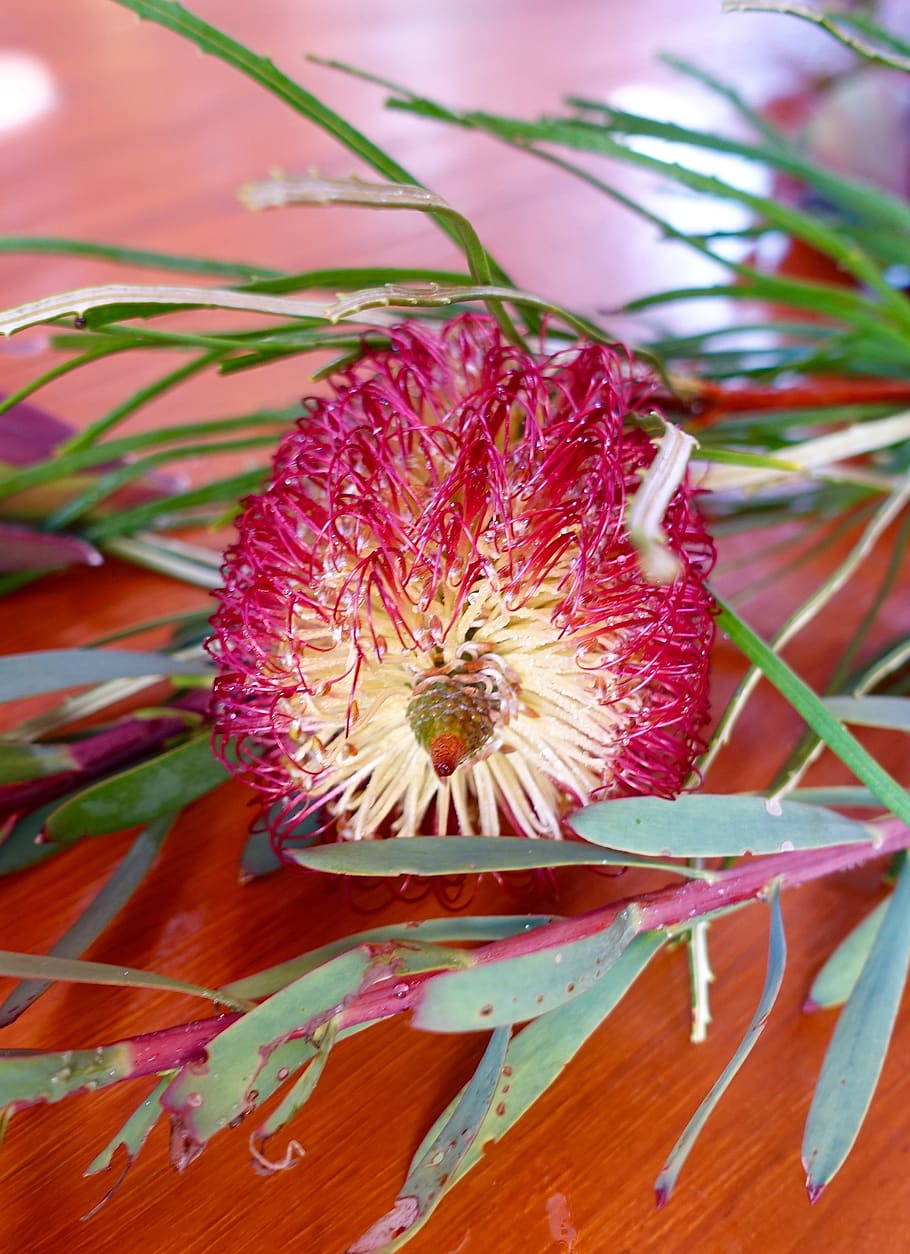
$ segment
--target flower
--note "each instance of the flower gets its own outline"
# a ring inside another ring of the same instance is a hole
[[[704,581],[715,557],[687,481],[675,492],[662,523],[679,572],[671,584],[653,584],[642,571],[625,523],[625,507],[656,451],[640,421],[653,386],[639,365],[619,352],[587,342],[538,359],[506,342],[490,318],[465,315],[437,331],[410,323],[389,331],[390,347],[368,353],[332,382],[332,396],[307,401],[306,414],[279,447],[270,486],[245,502],[236,543],[227,551],[209,648],[220,669],[215,684],[216,749],[259,790],[278,832],[322,808],[342,840],[447,833],[560,837],[565,814],[593,800],[640,793],[672,797],[682,789],[702,743],[713,616]]]

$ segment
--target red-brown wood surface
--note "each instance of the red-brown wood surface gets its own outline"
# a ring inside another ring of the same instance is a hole
[[[712,928],[714,1024],[707,1045],[689,1046],[687,970],[682,952],[663,954],[533,1112],[444,1203],[412,1247],[416,1254],[488,1254],[489,1250],[592,1254],[607,1250],[750,1251],[905,1249],[906,1155],[910,1145],[909,1020],[901,1021],[871,1118],[848,1165],[815,1208],[808,1205],[798,1158],[802,1127],[833,1019],[800,1013],[812,974],[839,938],[879,898],[879,873],[872,869],[788,895],[784,902],[790,957],[783,993],[761,1043],[711,1122],[666,1210],[654,1207],[653,1181],[675,1138],[737,1044],[762,988],[767,922],[759,906]],[[653,61],[665,49],[735,77],[752,96],[793,91],[806,67],[837,64],[838,54],[804,28],[769,18],[718,18],[713,0],[470,1],[206,0],[197,9],[305,80],[471,218],[518,283],[588,309],[707,273],[681,250],[658,245],[648,229],[554,171],[484,140],[380,110],[381,93],[304,63],[305,51],[345,59],[460,105],[528,115],[554,107],[562,93],[648,92],[673,115],[707,124],[721,120],[718,106]],[[0,131],[0,232],[91,238],[294,268],[360,263],[453,265],[457,255],[431,225],[417,216],[314,209],[255,217],[237,206],[236,187],[277,167],[346,175],[355,161],[262,91],[171,35],[102,0],[5,0],[0,13],[0,102],[18,57],[47,73],[54,99],[44,113]],[[166,1133],[160,1126],[114,1198],[87,1224],[80,1221],[112,1181],[81,1173],[145,1091],[136,1084],[15,1117],[0,1156],[3,1248],[49,1254],[62,1250],[185,1252],[269,1247],[337,1254],[391,1204],[416,1141],[479,1058],[481,1039],[421,1035],[400,1020],[366,1032],[339,1048],[293,1132],[307,1153],[296,1169],[265,1181],[252,1172],[244,1128],[222,1136],[180,1177],[168,1166]],[[290,871],[242,888],[236,874],[248,817],[246,792],[233,784],[189,810],[127,912],[88,956],[216,985],[366,926],[340,888]],[[135,619],[205,602],[203,594],[111,564],[44,580],[2,604],[2,651],[80,644]],[[84,843],[50,865],[0,883],[0,947],[41,952],[83,909],[128,843],[122,835]],[[81,1047],[192,1017],[199,1004],[171,995],[59,986],[0,1039],[0,1047]],[[144,412],[142,422],[176,421],[290,402],[308,388],[300,363],[187,386]],[[799,729],[793,717],[769,691],[753,704],[711,784],[727,790],[765,783]],[[103,413],[161,365],[116,358],[45,389],[39,402],[77,423]],[[0,258],[4,305],[124,274],[85,259]],[[787,654],[817,684],[866,602],[852,589]],[[580,873],[562,877],[558,909],[574,912],[642,885]],[[11,391],[39,368],[44,332],[33,332],[0,348],[0,387]],[[779,582],[747,606],[751,621],[768,633],[808,584]],[[732,647],[718,644],[715,670],[719,705],[742,668]],[[512,907],[487,885],[473,903],[478,912]],[[383,921],[428,914],[430,906],[394,905]],[[880,629],[884,640],[908,625],[898,609]],[[618,185],[641,192],[642,182],[620,170]]]

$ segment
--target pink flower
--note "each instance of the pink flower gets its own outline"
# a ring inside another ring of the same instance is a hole
[[[715,555],[686,483],[675,493],[662,523],[680,572],[670,585],[648,582],[627,532],[624,510],[656,452],[650,437],[630,416],[646,412],[652,385],[635,362],[600,346],[582,343],[551,356],[533,357],[508,344],[487,317],[465,316],[436,331],[415,324],[393,328],[390,348],[370,353],[333,381],[333,395],[308,401],[306,414],[278,449],[271,485],[245,503],[237,542],[227,551],[210,649],[221,671],[215,685],[216,745],[223,754],[234,743],[233,769],[256,786],[280,831],[322,807],[342,839],[457,833],[560,837],[564,815],[593,800],[638,793],[671,797],[680,791],[702,744],[713,617],[704,581]]]

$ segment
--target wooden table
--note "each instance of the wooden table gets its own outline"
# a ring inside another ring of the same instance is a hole
[[[712,1120],[666,1210],[656,1211],[652,1184],[669,1148],[740,1039],[760,993],[767,924],[760,906],[712,928],[715,1022],[707,1045],[689,1046],[687,971],[683,953],[664,953],[535,1110],[446,1201],[411,1247],[416,1254],[599,1254],[603,1251],[903,1250],[910,1087],[903,1058],[910,1045],[910,1021],[901,1022],[868,1127],[847,1167],[815,1208],[807,1205],[799,1159],[802,1126],[833,1019],[800,1013],[811,976],[835,943],[880,896],[878,872],[874,868],[789,895],[784,904],[791,957],[783,993],[760,1046]],[[558,173],[488,141],[380,110],[380,91],[303,62],[304,52],[343,58],[460,105],[530,115],[553,108],[563,92],[656,99],[674,116],[707,124],[723,119],[718,105],[653,60],[664,49],[729,75],[755,99],[792,90],[805,67],[838,64],[836,52],[798,26],[768,18],[718,18],[713,0],[595,0],[470,2],[263,0],[206,0],[196,8],[303,79],[470,217],[520,285],[588,309],[603,308],[662,284],[705,279],[703,263],[655,241],[650,229]],[[5,0],[0,18],[0,101],[34,102],[34,118],[2,121],[0,231],[100,239],[292,268],[359,263],[453,265],[455,252],[428,222],[415,215],[317,209],[251,216],[234,199],[237,186],[276,167],[345,175],[354,159],[236,74],[106,0]],[[169,1166],[161,1127],[113,1199],[89,1223],[79,1223],[111,1181],[82,1179],[82,1171],[142,1095],[135,1085],[16,1116],[0,1157],[4,1249],[44,1254],[65,1250],[236,1251],[265,1247],[337,1254],[392,1203],[413,1146],[480,1056],[481,1039],[423,1036],[401,1021],[373,1029],[340,1048],[293,1132],[307,1152],[298,1169],[264,1181],[251,1170],[244,1129],[222,1137],[180,1178]],[[235,783],[190,809],[128,911],[88,956],[216,985],[365,926],[340,888],[288,871],[242,888],[235,868],[245,837],[248,795]],[[3,651],[77,644],[143,616],[206,603],[201,593],[112,564],[47,579],[3,602]],[[78,915],[127,845],[120,836],[84,843],[48,866],[0,883],[0,946],[40,952]],[[58,986],[0,1040],[2,1047],[82,1047],[194,1016],[197,1004],[174,996]],[[144,413],[142,422],[174,421],[291,402],[309,387],[300,364],[190,384]],[[764,783],[798,726],[770,693],[757,699],[711,782],[716,790]],[[46,388],[39,402],[77,424],[101,413],[141,382],[149,365],[119,358]],[[98,262],[35,256],[0,258],[4,305],[124,274]],[[558,910],[577,911],[643,883],[578,873],[561,878]],[[10,391],[36,371],[41,332],[0,347],[0,386]],[[757,628],[772,631],[801,589],[791,581],[747,606]],[[812,682],[826,678],[825,638],[816,630],[787,655]],[[742,668],[734,650],[721,642],[716,657],[718,707]],[[863,606],[853,592],[828,615],[832,649]],[[510,907],[486,885],[473,903],[476,913]],[[396,903],[383,922],[432,912]],[[15,72],[32,75],[33,88],[2,88]],[[618,185],[640,193],[642,180],[619,170]]]

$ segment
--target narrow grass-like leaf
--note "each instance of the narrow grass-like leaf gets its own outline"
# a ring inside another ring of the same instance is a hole
[[[0,237],[0,254],[37,254],[82,257],[163,271],[172,271],[252,281],[280,280],[283,276],[282,271],[276,271],[252,262],[236,262],[210,259],[111,245],[99,242],[60,237],[5,235]]]
[[[662,1205],[669,1199],[679,1174],[695,1142],[727,1088],[757,1043],[777,998],[782,983],[786,962],[786,948],[780,904],[779,887],[775,883],[770,892],[771,923],[766,977],[759,1003],[742,1042],[687,1126],[671,1152],[656,1182],[657,1204]]]
[[[390,102],[412,111],[492,134],[510,143],[525,147],[540,143],[600,154],[665,176],[697,193],[737,202],[759,214],[764,220],[832,257],[849,272],[876,292],[902,338],[910,335],[910,301],[890,287],[873,259],[854,243],[813,215],[743,189],[675,162],[662,160],[637,150],[613,138],[603,129],[559,119],[546,119],[534,122],[476,112],[457,113],[427,101],[411,100]],[[673,235],[686,239],[683,233],[674,230]],[[697,241],[687,241],[697,247]]]
[[[595,135],[600,132],[658,139],[666,143],[693,147],[701,151],[718,151],[736,156],[760,166],[776,169],[813,187],[829,200],[861,220],[898,230],[905,238],[910,226],[910,209],[903,200],[866,182],[841,176],[823,166],[813,163],[795,149],[779,144],[756,144],[705,131],[619,110],[595,101],[572,98],[569,102],[577,107],[601,115],[598,122],[575,119],[549,118],[544,121],[577,126]],[[849,234],[850,226],[848,222],[843,227]]]
[[[173,815],[157,821],[141,833],[107,882],[78,919],[49,951],[49,956],[60,958],[78,958],[96,940],[129,900],[153,863],[174,821]],[[25,981],[13,990],[0,1007],[0,1029],[12,1023],[50,987],[50,981]]]
[[[154,820],[175,812],[215,788],[228,777],[226,769],[212,754],[208,732],[194,737],[154,758],[89,786],[60,804],[47,819],[46,832],[48,840],[66,845],[85,836],[100,835]]]
[[[0,701],[5,702],[105,680],[130,676],[165,677],[187,675],[211,675],[211,667],[207,662],[176,658],[168,654],[121,650],[105,650],[72,648],[0,656]]]
[[[539,841],[518,837],[492,837],[434,836],[394,840],[343,842],[287,851],[288,858],[309,869],[356,876],[379,876],[476,874],[574,866],[645,866],[699,879],[709,874],[693,868],[595,848],[589,843]]]
[[[280,71],[269,59],[260,56],[172,0],[114,0],[120,5],[171,30],[241,72],[298,113],[315,124],[388,179],[400,183],[418,184],[418,180],[381,149],[318,99]],[[442,229],[460,246],[458,230],[443,217],[432,215]],[[491,262],[496,277],[502,279],[506,276]]]
[[[28,742],[0,741],[0,786],[39,778],[75,769],[77,765],[67,745],[39,745]]]
[[[862,783],[866,784],[880,802],[905,824],[910,825],[910,794],[881,766],[825,707],[822,701],[792,670],[725,602],[714,594],[719,606],[718,625],[750,660],[759,667],[766,678],[779,690],[806,722]]]
[[[770,802],[756,796],[693,794],[670,800],[654,797],[631,797],[596,803],[573,813],[568,822],[584,839],[642,855],[686,857],[724,857],[817,848],[874,840],[874,835],[864,824],[824,809],[792,802]]]
[[[198,524],[203,517],[202,511],[205,506],[218,506],[222,515],[233,515],[239,508],[239,499],[259,488],[265,475],[265,468],[211,482],[207,485],[171,495],[93,521],[86,526],[86,533],[90,534],[92,541],[103,547],[112,539],[118,539],[150,527],[191,526],[188,515],[192,514],[194,523]]]
[[[858,980],[840,1016],[824,1060],[806,1126],[802,1150],[810,1201],[815,1201],[845,1161],[855,1141],[872,1099],[884,1062],[910,965],[910,864],[905,858],[891,900]]]
[[[462,1091],[446,1121],[411,1168],[393,1207],[349,1248],[349,1254],[393,1254],[425,1221],[443,1195],[448,1182],[461,1165],[488,1115],[502,1075],[510,1039],[510,1028],[499,1028],[493,1032],[479,1064],[472,1078]]]
[[[104,546],[105,552],[139,567],[155,571],[199,588],[209,591],[220,582],[218,555],[212,554],[198,546],[194,546],[148,533],[139,533],[132,536],[123,536],[106,540]],[[200,632],[195,632],[195,639],[199,638]],[[202,635],[208,634],[204,629]]]
[[[317,967],[355,946],[399,941],[402,945],[452,942],[489,941],[520,934],[555,921],[556,915],[517,915],[462,917],[454,916],[388,925],[349,935],[283,963],[226,985],[224,991],[234,997],[258,999],[271,995]]]
[[[0,950],[0,975],[20,979],[129,987],[151,988],[201,997],[221,1005],[228,1005],[234,1008],[246,1008],[248,1004],[221,992],[154,973],[110,964]]]
[[[0,480],[0,495],[15,494],[66,478],[136,454],[177,446],[178,456],[180,446],[234,432],[263,428],[286,429],[301,412],[301,406],[296,404],[282,409],[263,410],[208,422],[184,422],[179,425],[108,440],[103,443],[68,452],[57,451],[53,456],[29,466],[11,468]]]
[[[161,466],[177,463],[183,460],[258,449],[273,450],[276,443],[275,433],[267,432],[220,440],[212,440],[199,444],[188,444],[144,456],[99,473],[85,489],[76,493],[46,516],[45,524],[48,528],[57,529],[71,526],[90,511],[95,510],[126,485],[142,479]]]
[[[862,971],[890,904],[889,898],[880,903],[845,937],[831,954],[814,979],[804,1009],[809,1010],[829,1009],[844,1004],[850,996]]]
[[[849,696],[823,697],[824,706],[837,718],[852,725],[885,728],[898,731],[910,732],[910,698],[884,695],[866,695],[857,697]]]
[[[636,907],[630,905],[599,933],[549,949],[525,954],[438,975],[423,987],[415,1004],[414,1023],[419,1029],[442,1032],[482,1030],[527,1021],[556,1008],[584,993],[607,974],[638,932],[640,921]]]
[[[807,5],[788,3],[783,0],[721,0],[724,13],[745,12],[764,12],[791,16],[822,28],[841,43],[868,61],[902,71],[910,71],[910,46],[905,43],[861,14],[854,15],[832,11],[824,12]],[[855,31],[865,34],[869,38],[861,38]]]

